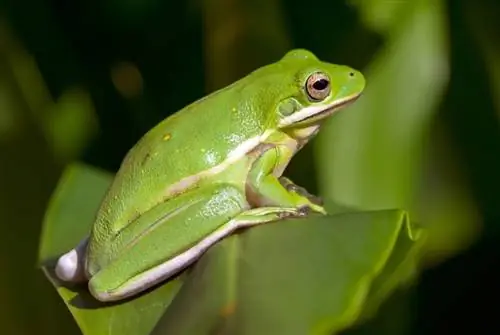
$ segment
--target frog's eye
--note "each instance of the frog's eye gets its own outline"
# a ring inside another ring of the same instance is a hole
[[[306,90],[308,95],[312,100],[319,101],[325,99],[329,94],[331,89],[329,77],[325,73],[317,72],[310,75],[307,80],[306,86]]]

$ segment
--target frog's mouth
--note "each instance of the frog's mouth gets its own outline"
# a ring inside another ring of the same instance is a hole
[[[296,127],[300,128],[317,124],[318,123],[327,118],[339,110],[343,109],[357,100],[362,94],[356,94],[347,97],[343,99],[337,101],[333,104],[324,106],[319,105],[315,105],[307,107],[293,114],[288,117],[283,119],[280,123],[280,127],[284,128],[291,127],[295,128]]]

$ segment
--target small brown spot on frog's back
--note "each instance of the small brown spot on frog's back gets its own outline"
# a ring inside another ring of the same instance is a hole
[[[144,156],[141,161],[141,166],[144,166],[151,157],[151,153],[149,152],[147,152]]]
[[[225,318],[229,317],[234,314],[236,310],[236,306],[237,306],[235,301],[231,301],[224,306],[223,307],[220,311],[220,315]]]

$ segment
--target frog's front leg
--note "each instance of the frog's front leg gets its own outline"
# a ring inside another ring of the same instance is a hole
[[[287,148],[283,146],[276,146],[269,149],[260,156],[254,163],[250,171],[247,182],[247,196],[249,203],[255,207],[275,206],[292,207],[303,209],[309,209],[326,215],[325,209],[302,188],[300,188],[286,178],[274,174],[279,168],[291,153],[287,151]]]

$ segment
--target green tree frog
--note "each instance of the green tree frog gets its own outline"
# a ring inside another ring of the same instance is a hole
[[[276,62],[253,71],[245,77],[189,105],[161,122],[144,135],[126,155],[98,211],[90,233],[80,244],[59,258],[54,272],[64,282],[86,282],[90,292],[99,301],[116,301],[136,295],[173,276],[195,261],[211,246],[237,229],[310,213],[326,213],[319,201],[282,175],[292,156],[314,136],[325,119],[357,99],[365,88],[365,79],[361,73],[349,67],[320,61],[315,55],[305,49],[294,49]]]

